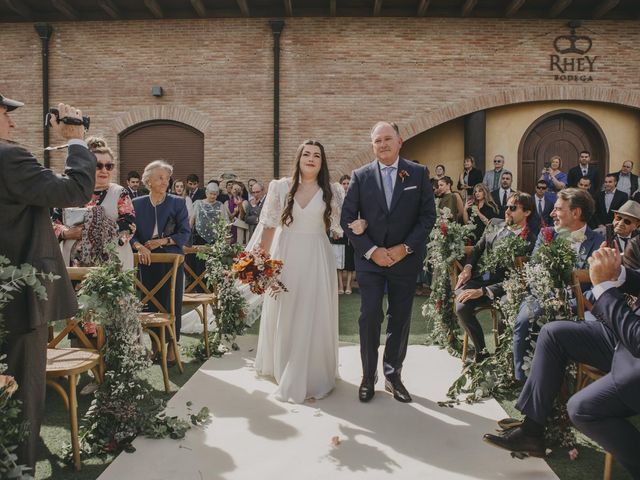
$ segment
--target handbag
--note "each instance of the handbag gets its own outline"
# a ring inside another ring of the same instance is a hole
[[[72,207],[68,208],[64,208],[62,214],[62,223],[67,227],[72,227],[80,225],[84,223],[88,209],[84,207]]]

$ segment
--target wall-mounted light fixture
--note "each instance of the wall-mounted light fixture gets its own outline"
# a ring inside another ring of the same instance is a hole
[[[160,86],[152,86],[152,92],[151,92],[154,97],[162,97],[164,93],[163,88]]]

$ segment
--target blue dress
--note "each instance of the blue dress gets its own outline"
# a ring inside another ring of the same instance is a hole
[[[131,246],[138,242],[142,244],[151,239],[169,237],[174,241],[175,245],[163,246],[152,251],[152,253],[174,253],[183,254],[183,248],[190,238],[191,232],[188,219],[188,213],[184,198],[175,195],[167,194],[163,202],[154,207],[148,195],[136,198],[133,202],[136,215],[136,231],[131,240]],[[142,283],[149,289],[156,285],[171,268],[171,264],[156,264],[148,266],[139,264],[138,274]],[[175,298],[176,332],[178,341],[180,336],[184,274],[184,266],[180,265],[176,282]],[[159,301],[168,311],[170,306],[170,286],[168,282],[157,292],[156,297]],[[153,312],[159,310],[150,302],[145,307],[145,311]],[[153,235],[157,221],[157,235]]]
[[[548,187],[548,192],[555,193],[558,191],[555,186],[549,174],[545,173],[543,176],[543,179],[546,183]],[[555,178],[560,182],[564,183],[566,187],[568,181],[568,177],[566,173],[559,171]]]

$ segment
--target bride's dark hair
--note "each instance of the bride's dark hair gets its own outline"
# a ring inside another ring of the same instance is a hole
[[[312,140],[305,140],[299,147],[296,154],[296,160],[293,175],[293,183],[287,197],[285,207],[282,213],[281,220],[283,225],[290,225],[293,220],[292,214],[294,199],[296,193],[300,182],[300,163],[303,150],[305,146],[310,145],[319,147],[321,155],[321,164],[317,179],[318,184],[322,190],[325,204],[325,209],[323,217],[326,229],[329,230],[330,226],[331,207],[332,197],[333,196],[330,183],[330,177],[324,147],[320,142]]]

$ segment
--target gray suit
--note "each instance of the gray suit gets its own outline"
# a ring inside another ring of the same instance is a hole
[[[57,240],[53,232],[49,211],[53,207],[83,206],[91,197],[95,181],[96,158],[84,146],[70,145],[64,176],[60,176],[40,165],[31,153],[15,143],[0,140],[0,253],[5,256],[15,265],[29,263],[38,270],[47,273],[51,272],[62,277],[53,282],[46,282],[48,301],[38,300],[31,288],[22,289],[8,305],[3,312],[5,327],[8,331],[8,337],[0,352],[7,354],[8,373],[14,375],[19,386],[16,396],[22,403],[22,417],[30,422],[29,438],[18,449],[19,462],[34,468],[36,457],[36,446],[44,407],[46,362],[47,325],[51,321],[72,316],[77,310],[76,296],[68,278]]]

